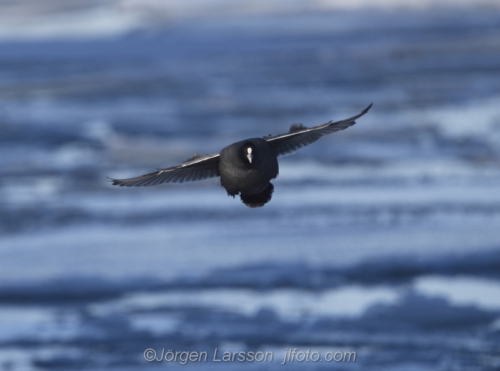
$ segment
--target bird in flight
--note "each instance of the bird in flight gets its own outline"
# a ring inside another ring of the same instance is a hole
[[[278,157],[288,155],[314,142],[324,135],[343,130],[355,124],[355,120],[367,113],[372,103],[359,114],[344,120],[335,122],[331,121],[325,124],[309,128],[296,124],[292,125],[288,133],[260,138],[251,138],[234,143],[224,148],[218,153],[203,156],[197,155],[179,165],[158,170],[154,172],[133,178],[123,179],[110,179],[113,185],[129,187],[150,186],[165,183],[180,183],[204,180],[205,179],[220,176],[221,184],[226,190],[229,196],[239,195],[243,203],[252,208],[261,207],[271,200],[274,187],[270,181],[279,175]]]

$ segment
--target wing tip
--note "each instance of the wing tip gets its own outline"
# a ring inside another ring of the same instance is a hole
[[[348,126],[351,126],[355,124],[356,123],[355,119],[356,120],[364,115],[370,110],[373,105],[373,103],[371,103],[357,115],[345,120],[341,121],[342,122],[353,122]]]
[[[373,105],[373,103],[370,103],[369,106],[364,109],[361,113],[361,115],[364,115],[365,114],[370,110]]]
[[[148,185],[148,179],[151,179],[152,174],[154,176],[162,172],[160,171],[133,178],[121,179],[114,179],[109,177],[105,177],[111,182],[111,185],[122,187],[136,187]]]
[[[122,183],[122,180],[118,179],[114,179],[107,176],[106,175],[107,180],[111,182],[111,185],[116,186],[123,186],[126,184]]]

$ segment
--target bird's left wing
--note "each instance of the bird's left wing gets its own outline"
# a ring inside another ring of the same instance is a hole
[[[275,151],[278,157],[290,154],[314,142],[324,135],[345,129],[355,124],[355,120],[365,114],[371,108],[372,104],[371,104],[357,115],[341,121],[333,122],[331,121],[325,124],[309,128],[299,125],[301,126],[292,125],[288,133],[284,134],[265,138],[270,145]]]
[[[179,165],[173,167],[162,169],[158,169],[158,171],[133,178],[123,179],[110,179],[113,185],[130,187],[135,186],[150,186],[165,183],[179,183],[203,180],[209,178],[219,176],[219,154],[220,153],[202,156],[197,156]]]

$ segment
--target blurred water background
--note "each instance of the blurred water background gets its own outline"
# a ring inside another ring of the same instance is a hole
[[[2,1],[0,12],[0,370],[142,370],[160,368],[191,370],[231,369],[350,370],[499,370],[500,362],[500,11],[498,1],[331,1],[126,0]],[[200,183],[129,189],[111,187],[105,176],[119,178],[137,175],[179,163],[196,153],[212,153],[240,139],[286,132],[292,122],[312,126],[355,115],[373,101],[374,107],[354,127],[327,137],[281,161],[272,201],[262,209],[250,209],[226,195],[216,179]],[[320,363],[194,362],[145,362],[143,355],[145,348],[199,351],[274,351],[278,361],[287,347],[304,350],[357,352],[356,362]]]

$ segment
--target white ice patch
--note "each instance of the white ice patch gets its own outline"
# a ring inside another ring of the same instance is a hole
[[[76,314],[60,313],[51,308],[31,307],[27,308],[19,306],[4,306],[0,308],[0,340],[7,341],[26,339],[61,340],[68,340],[74,337],[78,331],[79,322]]]
[[[389,9],[412,9],[425,10],[439,7],[462,8],[499,7],[499,0],[323,0],[313,2],[306,0],[283,0],[270,2],[265,0],[243,0],[236,2],[229,0],[199,0],[177,1],[145,0],[102,0],[94,3],[81,0],[72,0],[72,7],[68,7],[63,0],[54,0],[49,2],[37,1],[3,2],[0,6],[0,39],[9,40],[17,39],[36,40],[59,38],[93,38],[123,35],[138,29],[153,29],[159,26],[164,27],[175,22],[195,19],[200,20],[214,18],[218,20],[253,15],[285,14],[309,12],[319,12],[332,10]]]
[[[106,37],[120,35],[138,28],[144,23],[137,13],[120,11],[119,6],[101,6],[72,12],[64,10],[63,5],[51,9],[43,6],[43,2],[32,2],[28,5],[23,2],[17,4],[0,6],[0,11],[4,15],[0,17],[0,39],[16,39],[39,40],[55,38],[69,38]]]
[[[473,305],[479,308],[487,310],[500,310],[500,282],[492,280],[480,278],[460,276],[454,277],[426,276],[417,279],[415,283],[415,289],[424,295],[442,297],[448,300],[451,304],[458,305]]]
[[[316,1],[317,5],[325,8],[338,9],[348,9],[371,8],[394,9],[402,8],[427,9],[437,7],[460,7],[483,6],[498,6],[498,1],[494,0],[321,0]]]
[[[146,331],[154,335],[159,336],[173,332],[179,328],[181,321],[175,317],[169,316],[164,313],[141,313],[137,314],[133,314],[129,317],[131,321],[131,325],[134,329],[139,330]]]
[[[393,289],[378,287],[365,288],[357,286],[347,286],[339,289],[327,290],[320,293],[290,289],[282,289],[263,292],[250,290],[214,289],[199,291],[156,293],[145,293],[133,294],[124,299],[116,301],[111,305],[116,310],[124,309],[128,311],[145,310],[152,310],[162,308],[197,307],[205,307],[233,312],[248,316],[255,316],[262,310],[271,310],[285,320],[297,320],[304,317],[331,316],[359,316],[370,306],[376,304],[392,304],[397,301],[398,293]],[[97,304],[93,310],[97,312],[104,312],[109,311]],[[101,304],[105,307],[111,304]]]
[[[435,123],[443,130],[446,135],[458,137],[478,136],[487,138],[496,142],[500,142],[500,95],[495,97],[458,106],[457,105],[441,107],[423,112],[422,119],[425,122],[430,122]]]
[[[42,176],[35,179],[31,179],[23,185],[16,181],[12,181],[8,178],[4,178],[4,183],[0,195],[0,199],[5,205],[18,204],[31,204],[39,202],[47,202],[54,201],[59,194],[63,186],[62,180],[55,177],[47,176]]]

